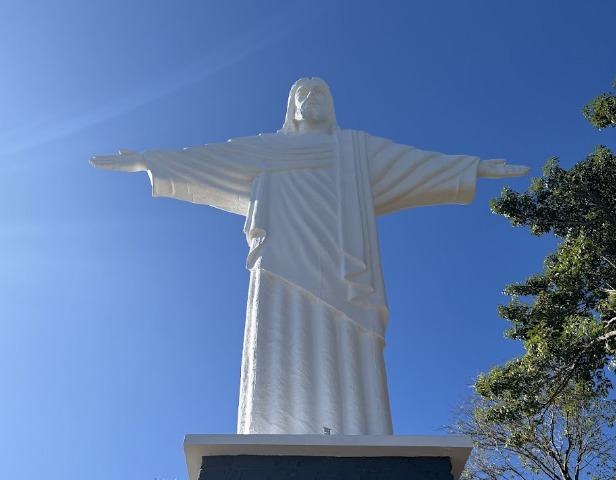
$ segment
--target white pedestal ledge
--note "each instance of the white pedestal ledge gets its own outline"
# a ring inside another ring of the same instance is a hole
[[[271,435],[187,434],[184,443],[189,480],[197,480],[204,456],[237,455],[288,456],[370,457],[449,457],[451,461],[453,478],[458,479],[471,452],[472,442],[469,437],[437,436],[412,436],[332,435]]]

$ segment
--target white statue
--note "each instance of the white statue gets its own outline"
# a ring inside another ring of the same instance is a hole
[[[165,196],[211,206],[247,217],[244,229],[249,246],[247,267],[250,271],[237,429],[239,434],[320,434],[327,428],[334,434],[361,435],[384,435],[393,434],[383,354],[388,311],[381,269],[376,223],[376,216],[412,207],[441,204],[465,204],[472,201],[477,177],[501,178],[527,174],[528,167],[506,165],[503,159],[480,161],[477,157],[426,152],[353,130],[341,130],[337,127],[331,94],[323,80],[303,78],[291,87],[284,127],[276,133],[236,139],[178,151],[147,151],[141,154],[123,149],[118,156],[96,156],[90,161],[95,167],[133,172],[147,170],[155,196]]]

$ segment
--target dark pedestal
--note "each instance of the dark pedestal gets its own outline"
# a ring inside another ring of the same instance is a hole
[[[448,457],[334,457],[312,456],[278,456],[239,455],[235,456],[204,456],[198,480],[408,480],[453,480],[451,462]]]
[[[362,436],[322,435],[187,435],[184,443],[188,470],[190,480],[457,480],[471,451],[471,440],[465,437],[423,436]]]

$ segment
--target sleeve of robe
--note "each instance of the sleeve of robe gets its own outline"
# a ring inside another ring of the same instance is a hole
[[[474,199],[479,158],[474,156],[458,155],[447,155],[435,152],[423,151],[410,146],[400,145],[383,138],[369,136],[366,141],[369,161],[369,170],[376,215],[390,213],[412,207],[447,204],[468,204]]]
[[[241,139],[180,150],[161,150],[145,151],[142,155],[147,168],[151,183],[153,196],[164,196],[210,206],[241,215],[246,215],[253,179],[265,169],[265,162],[254,145],[255,141]]]
[[[257,136],[237,138],[223,143],[210,144],[198,147],[181,150],[163,150],[147,151],[142,154],[152,185],[153,196],[165,196],[211,206],[230,212],[246,216],[248,211],[253,183],[256,177],[264,173],[273,173],[295,169],[307,169],[327,166],[332,160],[325,155],[328,150],[327,144],[306,148],[298,147],[296,139],[277,134],[263,134]]]

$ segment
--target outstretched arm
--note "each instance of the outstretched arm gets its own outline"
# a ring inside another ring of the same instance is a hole
[[[473,200],[478,177],[491,178],[495,179],[527,175],[530,170],[527,166],[509,165],[502,159],[480,161],[478,157],[462,155],[447,155],[435,152],[423,151],[410,146],[397,144],[385,139],[365,135],[368,152],[370,176],[376,213],[379,215],[419,206],[449,204],[468,204]]]
[[[153,196],[163,196],[211,206],[235,213],[245,215],[247,208],[253,179],[259,172],[259,164],[249,160],[241,148],[233,148],[234,142],[226,142],[221,144],[212,144],[201,147],[178,150],[152,150],[141,153],[130,150],[121,149],[117,155],[103,155],[93,157],[89,162],[96,168],[129,172],[147,171],[152,187]]]
[[[130,172],[146,171],[147,169],[143,156],[139,153],[131,150],[124,149],[120,149],[118,155],[106,155],[91,157],[90,162],[95,168],[106,169]]]
[[[523,176],[529,173],[530,169],[529,167],[520,165],[507,165],[505,159],[492,159],[488,160],[484,160],[479,162],[477,169],[477,177],[480,177],[494,179]]]

